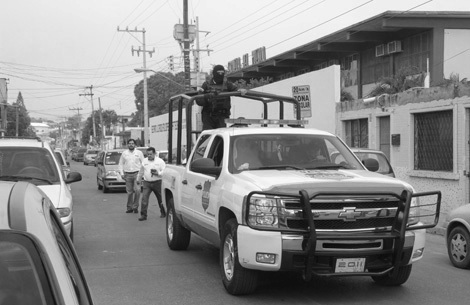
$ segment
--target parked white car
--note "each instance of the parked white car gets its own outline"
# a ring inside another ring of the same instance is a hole
[[[57,159],[57,160],[61,166],[65,177],[67,177],[68,173],[70,173],[70,164],[66,159],[64,154],[61,149],[57,149],[57,147],[54,151],[55,156]]]
[[[73,198],[68,184],[79,181],[83,178],[79,172],[69,172],[65,178],[62,167],[57,160],[49,144],[40,140],[39,138],[0,138],[0,180],[7,181],[25,181],[30,182],[38,186],[49,197],[59,213],[62,222],[69,236],[73,239]]]
[[[448,255],[450,260],[455,267],[466,269],[470,269],[470,204],[466,204],[451,211],[448,216],[448,224],[446,234]]]
[[[90,291],[73,245],[61,223],[59,216],[50,200],[44,192],[32,183],[23,182],[0,181],[0,304],[33,304],[37,305],[56,304],[78,305],[83,304],[92,305],[93,303]]]

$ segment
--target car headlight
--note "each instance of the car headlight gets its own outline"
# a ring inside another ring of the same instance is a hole
[[[58,208],[57,210],[61,218],[68,217],[71,213],[71,209],[69,208]]]
[[[279,228],[280,222],[284,222],[285,215],[284,211],[284,206],[281,198],[253,195],[250,199],[248,205],[249,210],[248,217],[247,221],[249,226],[256,228]]]
[[[420,218],[420,213],[419,208],[420,210],[419,202],[419,198],[413,197],[411,200],[410,210],[408,219],[407,226],[411,226],[416,224],[419,222]]]
[[[111,170],[106,172],[106,177],[109,178],[116,178],[118,176],[118,172],[114,170]]]

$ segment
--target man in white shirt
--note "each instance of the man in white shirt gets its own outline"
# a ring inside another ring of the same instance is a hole
[[[161,188],[162,186],[162,174],[164,170],[166,165],[164,161],[160,158],[156,156],[156,151],[154,147],[149,147],[147,150],[147,156],[142,163],[142,165],[138,175],[137,181],[141,181],[143,177],[143,188],[141,206],[141,216],[138,221],[143,221],[147,220],[147,214],[149,198],[152,192],[156,195],[157,199],[160,209],[161,214],[160,217],[163,218],[167,215],[162,204]]]
[[[126,191],[128,196],[127,201],[127,208],[126,213],[138,213],[139,200],[140,194],[140,183],[137,178],[142,162],[144,159],[143,153],[135,148],[135,139],[130,139],[127,141],[128,145],[128,150],[125,150],[122,154],[119,161],[119,172],[121,176],[126,182]]]

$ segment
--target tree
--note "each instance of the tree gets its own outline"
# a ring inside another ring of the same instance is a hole
[[[160,72],[150,76],[147,81],[148,105],[148,116],[151,117],[163,114],[168,112],[168,108],[167,104],[170,97],[181,93],[185,91],[184,86],[184,72],[177,73],[176,75],[168,72]],[[129,126],[142,126],[143,124],[144,101],[143,96],[144,95],[143,88],[143,79],[134,87],[135,102],[137,110],[134,114]]]
[[[6,136],[16,136],[17,110],[18,112],[18,136],[23,137],[35,137],[36,135],[31,125],[31,119],[25,106],[23,98],[21,92],[19,92],[16,103],[12,106],[6,107],[7,111],[7,125]]]
[[[103,110],[102,113],[103,120],[103,124],[105,128],[105,135],[109,135],[111,132],[111,126],[117,124],[118,120],[118,116],[114,110]],[[89,143],[90,138],[93,134],[93,119],[91,115],[87,118],[84,129],[82,131],[82,143],[87,144]],[[102,129],[100,123],[100,118],[99,111],[95,111],[94,114],[95,123],[96,139],[95,138],[96,144],[99,144],[102,137]]]

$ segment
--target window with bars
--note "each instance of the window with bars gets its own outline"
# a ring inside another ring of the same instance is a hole
[[[414,135],[415,139],[414,148],[414,170],[421,170],[446,171],[453,171],[453,113],[451,109],[448,111],[442,111],[414,114]]]
[[[367,118],[363,119],[359,119],[344,121],[346,140],[345,138],[346,144],[350,147],[355,147],[368,148],[368,119]]]

